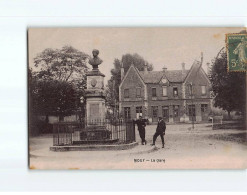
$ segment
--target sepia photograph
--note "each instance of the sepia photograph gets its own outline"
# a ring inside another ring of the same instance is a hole
[[[247,169],[246,91],[247,49],[247,32],[245,27],[176,27],[121,27],[84,28],[29,28],[27,40],[28,56],[28,147],[29,169],[101,169],[105,170],[122,169]]]

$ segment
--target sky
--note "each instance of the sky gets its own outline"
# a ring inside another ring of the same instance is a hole
[[[121,59],[122,55],[128,53],[132,54],[137,53],[150,63],[152,63],[155,70],[161,70],[165,65],[170,70],[182,69],[180,68],[183,61],[186,65],[186,70],[190,68],[194,60],[201,60],[201,52],[203,52],[203,67],[206,72],[207,67],[206,64],[207,62],[211,63],[221,48],[225,46],[225,33],[237,33],[246,28],[173,28],[165,27],[155,28],[151,27],[147,28],[111,28],[107,27],[105,28],[32,28],[28,30],[28,40],[29,62],[30,67],[33,67],[33,59],[46,48],[61,49],[64,45],[69,45],[77,49],[90,55],[92,55],[92,50],[97,49],[100,51],[99,56],[104,62],[98,67],[102,73],[106,75],[105,83],[110,77],[110,71],[113,67],[113,62],[115,58]],[[88,67],[91,68],[91,67],[88,63]]]

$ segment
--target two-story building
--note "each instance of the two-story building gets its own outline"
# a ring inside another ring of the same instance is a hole
[[[125,74],[122,67],[121,74],[122,80],[119,89],[119,111],[124,118],[132,119],[137,118],[141,115],[145,118],[147,118],[152,122],[156,122],[158,117],[160,116],[164,117],[167,122],[185,122],[190,120],[197,121],[207,121],[210,110],[211,112],[210,82],[207,75],[201,66],[201,62],[195,61],[189,70],[185,70],[185,65],[183,62],[181,70],[168,70],[164,67],[162,71],[147,71],[147,67],[144,68],[144,71],[140,71],[132,65]]]

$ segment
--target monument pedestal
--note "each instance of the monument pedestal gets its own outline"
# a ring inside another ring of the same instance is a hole
[[[90,71],[86,74],[87,78],[87,87],[85,96],[86,98],[86,125],[85,130],[81,133],[80,138],[81,140],[96,141],[109,140],[111,136],[111,132],[106,129],[105,112],[105,100],[104,83],[104,79],[105,75],[101,73],[98,69]]]
[[[105,100],[103,98],[99,97],[88,97],[86,101],[86,123],[87,125],[96,124],[100,125],[101,124],[104,122],[105,122]]]
[[[87,87],[85,96],[86,98],[86,124],[90,125],[91,124],[99,124],[105,121],[105,100],[104,83],[104,79],[105,75],[103,74],[98,70],[94,70],[90,71],[86,74],[87,78]]]

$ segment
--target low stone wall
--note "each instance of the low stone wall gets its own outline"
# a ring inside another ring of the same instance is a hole
[[[109,145],[88,145],[66,146],[52,146],[51,145],[50,150],[55,152],[72,151],[96,151],[113,150],[127,150],[132,148],[138,145],[137,141],[132,143],[127,144]]]

